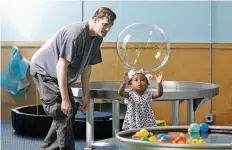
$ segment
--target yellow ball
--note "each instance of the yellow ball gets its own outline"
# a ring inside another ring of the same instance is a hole
[[[140,136],[141,134],[141,132],[136,132],[136,134],[134,134],[138,137],[142,137]]]
[[[198,139],[193,139],[192,142],[192,144],[198,144]]]
[[[147,137],[149,133],[143,132],[139,131],[141,132],[136,132],[136,136],[139,137]]]
[[[154,135],[153,134],[152,132],[149,132],[149,135],[150,137]]]
[[[189,127],[188,129],[188,133],[190,136],[191,132],[191,129]]]
[[[187,144],[192,144],[192,139],[191,138],[187,140],[186,143]]]
[[[199,139],[198,142],[198,144],[206,144],[206,143],[203,139]]]
[[[185,134],[184,133],[180,133],[179,137],[180,136],[181,137],[185,137]]]
[[[138,132],[147,132],[150,133],[146,130],[148,129],[142,129]]]
[[[150,142],[157,142],[157,138],[155,136],[151,136],[149,139]]]
[[[141,136],[143,137],[147,137],[149,134],[149,133],[146,129],[142,129],[139,131]]]

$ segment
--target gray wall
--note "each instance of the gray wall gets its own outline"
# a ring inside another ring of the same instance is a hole
[[[58,29],[67,24],[78,21],[85,20],[90,20],[97,8],[104,6],[109,7],[117,13],[117,19],[115,24],[108,35],[104,40],[106,42],[115,42],[119,33],[128,25],[138,22],[144,22],[158,25],[165,31],[171,42],[196,42],[203,43],[211,41],[217,43],[232,43],[232,1],[162,1],[100,1],[91,1],[69,0],[3,0],[3,16],[1,24],[1,41],[45,41],[55,33]],[[82,15],[82,8],[84,13]]]

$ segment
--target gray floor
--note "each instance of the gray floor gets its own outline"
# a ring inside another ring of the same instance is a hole
[[[23,136],[16,134],[12,127],[11,121],[1,121],[1,140],[0,149],[3,150],[37,150],[38,148],[38,147],[43,139],[42,138],[38,138],[32,137]],[[86,145],[86,141],[84,140],[76,140],[75,144],[76,148],[76,150],[84,150],[84,149]],[[115,150],[115,148],[111,147],[95,147],[96,150]]]

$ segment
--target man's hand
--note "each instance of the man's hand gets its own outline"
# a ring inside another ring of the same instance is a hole
[[[83,101],[83,105],[80,106],[81,113],[82,112],[84,112],[88,109],[89,99],[88,97],[85,97]]]
[[[71,114],[72,108],[70,100],[62,100],[61,105],[61,110],[64,114],[68,116],[69,115]]]

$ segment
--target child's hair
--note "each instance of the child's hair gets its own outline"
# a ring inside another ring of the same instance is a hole
[[[130,79],[128,82],[128,85],[132,85],[131,84],[132,79],[135,75],[140,74],[144,75],[144,76],[146,80],[147,85],[149,85],[149,83],[148,79],[145,75],[146,74],[140,73],[135,73]]]

